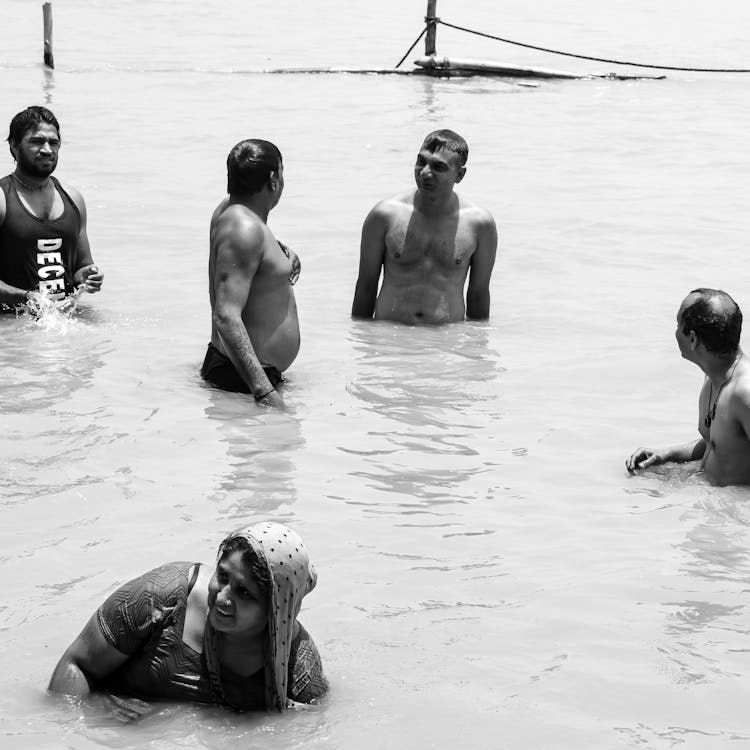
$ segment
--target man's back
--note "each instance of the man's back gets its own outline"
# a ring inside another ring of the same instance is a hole
[[[259,360],[263,365],[271,365],[282,371],[289,367],[298,353],[300,342],[296,305],[290,281],[291,263],[266,225],[250,209],[227,198],[219,204],[212,217],[210,226],[209,293],[212,310],[216,309],[217,285],[230,283],[234,288],[243,287],[241,295],[244,301],[241,317]],[[214,320],[212,327],[212,343],[224,354],[224,348]]]
[[[716,406],[708,427],[702,422],[701,429],[707,447],[703,462],[703,466],[706,476],[712,483],[720,485],[737,484],[750,484],[750,440],[744,426],[750,424],[750,364],[743,355],[730,380],[718,395],[711,391],[710,382],[706,382],[702,391],[700,401],[700,415],[709,413],[709,404]]]

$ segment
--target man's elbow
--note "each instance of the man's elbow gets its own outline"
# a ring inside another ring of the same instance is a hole
[[[212,319],[216,328],[220,333],[229,330],[242,320],[240,312],[232,308],[217,305],[212,314]]]

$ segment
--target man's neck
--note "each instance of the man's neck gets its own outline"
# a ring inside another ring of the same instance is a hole
[[[452,191],[447,195],[432,195],[424,191],[417,189],[414,199],[415,208],[421,213],[430,216],[445,215],[450,209],[452,204],[457,198],[456,194]]]
[[[257,215],[265,225],[267,222],[271,207],[267,199],[261,194],[255,193],[250,195],[238,194],[230,194],[230,201],[234,203],[243,205]]]
[[[47,187],[51,182],[51,177],[48,175],[41,177],[25,173],[18,165],[13,173],[17,182],[30,191],[40,191]]]
[[[739,361],[743,356],[742,350],[738,347],[737,351],[732,355],[722,357],[708,354],[700,366],[705,374],[711,381],[715,387],[719,387],[729,379],[734,374],[734,370]]]

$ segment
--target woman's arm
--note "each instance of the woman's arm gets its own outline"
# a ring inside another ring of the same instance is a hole
[[[55,668],[48,687],[49,691],[83,697],[88,696],[98,682],[114,671],[129,659],[128,655],[121,652],[106,640],[97,621],[96,613],[90,619],[80,634],[65,652]]]

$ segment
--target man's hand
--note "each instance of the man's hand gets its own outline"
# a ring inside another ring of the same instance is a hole
[[[299,278],[301,270],[301,262],[296,252],[283,243],[277,240],[278,243],[282,250],[291,262],[292,270],[289,277],[290,284],[294,286]]]
[[[665,462],[665,459],[661,453],[647,448],[639,447],[626,461],[626,467],[629,473],[633,473],[637,470],[645,469]]]
[[[95,264],[89,264],[77,270],[74,276],[74,282],[77,287],[83,285],[85,292],[94,293],[100,291],[103,281],[103,275]]]
[[[280,394],[274,389],[260,398],[255,399],[258,404],[263,406],[280,410],[285,410],[285,404]]]

